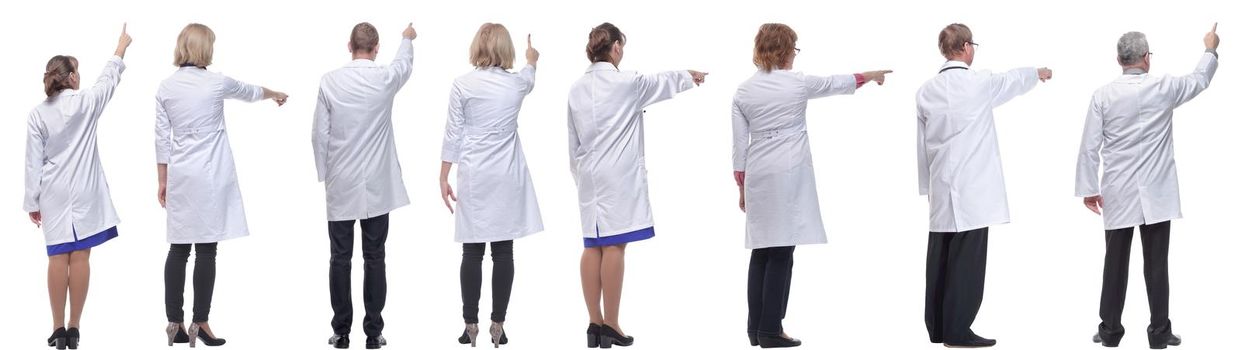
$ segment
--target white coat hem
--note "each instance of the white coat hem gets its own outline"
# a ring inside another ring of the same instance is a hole
[[[635,231],[651,227],[655,227],[653,222],[647,222],[642,224],[636,225],[623,229],[618,230],[602,231],[599,232],[598,235],[594,232],[584,232],[584,238],[600,238],[618,235]]]
[[[362,218],[357,215],[328,216],[327,219],[329,222],[334,221],[340,221],[363,220],[377,217],[388,214],[395,210],[409,205],[409,201],[407,200],[394,206],[390,209],[378,211],[371,214],[364,214]]]
[[[949,232],[963,232],[985,228],[997,225],[1007,224],[1011,222],[1008,219],[985,224],[967,226],[964,228],[951,228],[953,227],[940,228],[932,227],[929,232],[936,232],[940,233]]]
[[[519,231],[515,233],[511,233],[489,237],[485,237],[472,239],[465,239],[455,238],[455,241],[459,243],[488,243],[520,239],[534,234],[544,232],[544,227],[536,227],[525,230]]]
[[[1182,215],[1177,215],[1163,219],[1147,220],[1145,219],[1136,223],[1111,226],[1105,226],[1104,230],[1112,230],[1119,229],[1132,228],[1137,227],[1143,225],[1149,225],[1169,221],[1175,220],[1182,219]]]
[[[246,237],[250,235],[248,233],[244,234],[236,234],[223,236],[218,239],[214,240],[175,240],[169,239],[168,242],[170,244],[197,244],[216,243],[237,238]],[[197,237],[200,238],[209,238],[207,237]]]
[[[791,242],[769,243],[765,243],[756,245],[748,244],[746,245],[746,249],[759,249],[775,247],[797,246],[804,245],[811,245],[826,244],[828,243],[826,239],[822,240],[813,241],[805,242]]]

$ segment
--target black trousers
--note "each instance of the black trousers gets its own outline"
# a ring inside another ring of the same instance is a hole
[[[208,322],[208,318],[213,294],[216,271],[215,259],[217,252],[217,243],[192,244],[195,252],[195,263],[193,275],[193,289],[194,297],[192,322],[199,323]],[[183,309],[186,274],[186,267],[191,248],[191,244],[172,244],[167,256],[164,273],[166,315],[169,322],[184,323],[184,313]]]
[[[1159,223],[1139,226],[1144,260],[1144,274],[1151,317],[1148,332],[1150,340],[1165,341],[1172,335],[1171,324],[1168,317],[1169,286],[1168,258],[1170,235],[1170,221],[1164,221]],[[1105,230],[1106,252],[1099,314],[1102,320],[1098,327],[1101,338],[1107,343],[1112,344],[1118,343],[1125,332],[1121,322],[1127,287],[1130,251],[1133,235],[1133,228]]]
[[[785,316],[787,308],[792,275],[794,246],[753,249],[750,261],[748,277],[748,333],[755,333],[768,336],[777,336],[783,333],[782,321]]]
[[[986,267],[988,228],[979,229],[962,232],[929,232],[926,276],[925,323],[932,343],[967,341],[976,335],[970,329],[980,308],[983,296]]]
[[[361,220],[364,283],[363,298],[366,314],[363,321],[363,329],[367,336],[380,336],[385,325],[381,314],[386,301],[386,288],[385,243],[388,231],[388,214]],[[343,221],[330,221],[328,225],[331,247],[331,254],[329,274],[330,300],[334,314],[331,324],[336,334],[349,334],[352,326],[353,310],[351,287],[351,275],[354,235],[354,219]]]
[[[498,323],[504,322],[511,294],[514,276],[513,240],[491,242],[493,267],[492,278],[492,307],[491,320]],[[466,324],[478,324],[479,301],[481,297],[482,271],[482,262],[486,243],[464,243],[460,271],[460,278],[463,307],[463,317]]]

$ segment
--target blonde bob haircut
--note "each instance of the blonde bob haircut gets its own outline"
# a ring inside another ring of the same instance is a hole
[[[768,23],[762,25],[755,37],[753,57],[753,62],[757,67],[766,72],[779,69],[792,60],[792,57],[795,53],[795,45],[797,41],[797,35],[788,25],[777,23]]]
[[[215,34],[210,28],[205,25],[197,23],[191,23],[184,28],[178,36],[174,56],[174,66],[181,66],[192,65],[197,67],[204,68],[212,64],[213,50],[215,38]]]
[[[496,23],[486,23],[481,26],[476,34],[470,47],[470,63],[477,68],[499,67],[503,69],[512,69],[515,58],[515,49],[508,30],[503,25]]]

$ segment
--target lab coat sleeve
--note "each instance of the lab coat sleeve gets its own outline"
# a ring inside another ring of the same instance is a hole
[[[732,151],[733,161],[733,171],[746,171],[747,154],[750,140],[750,131],[749,122],[746,118],[735,100],[732,105],[733,153]]]
[[[402,87],[408,81],[412,74],[412,63],[413,59],[412,46],[412,40],[403,38],[396,55],[393,60],[387,68],[389,73],[388,88],[394,93]]]
[[[43,173],[45,139],[38,122],[38,118],[32,114],[28,121],[28,131],[26,153],[25,192],[23,210],[27,212],[31,212],[40,211],[40,207],[39,202],[41,194],[41,184]]]
[[[988,77],[992,95],[992,106],[994,107],[1002,105],[1015,97],[1026,93],[1035,87],[1039,81],[1037,68],[1018,68],[1003,73],[993,74]]]
[[[1098,102],[1094,97],[1090,104],[1086,117],[1077,164],[1075,193],[1076,197],[1087,197],[1100,195],[1099,182],[1100,152],[1103,141],[1103,116]]]
[[[116,88],[120,81],[121,73],[127,68],[120,56],[113,56],[108,61],[96,82],[97,83],[84,93],[92,110],[91,116],[97,118],[102,114],[103,107],[108,103],[112,97]]]
[[[318,94],[316,107],[314,113],[313,128],[311,138],[316,168],[319,182],[326,181],[326,177],[328,172],[327,163],[331,124],[331,106],[321,89]]]
[[[442,149],[441,159],[446,162],[455,163],[459,162],[461,142],[462,142],[464,129],[464,104],[462,92],[459,86],[455,83],[450,92],[448,110],[443,142]]]
[[[857,86],[856,78],[851,74],[847,75],[836,75],[824,77],[809,75],[802,75],[803,79],[805,92],[810,100],[811,99],[843,94],[853,94]]]
[[[255,102],[263,99],[264,92],[262,87],[245,83],[223,75],[221,90],[223,99],[234,99],[249,102]]]
[[[567,107],[568,133],[568,147],[571,173],[576,185],[578,182],[578,167],[579,151],[581,142],[572,116],[572,112]]]
[[[522,90],[523,94],[528,94],[533,91],[534,86],[535,88],[536,72],[536,66],[527,65],[518,73],[524,83]]]
[[[156,112],[155,135],[155,143],[157,164],[169,164],[172,149],[171,136],[171,125],[165,107],[159,97],[156,97]]]
[[[917,126],[916,139],[916,153],[918,172],[919,195],[927,195],[929,191],[930,163],[926,151],[926,136],[925,138],[926,120],[922,114],[918,113],[916,119]]]
[[[637,87],[638,98],[641,103],[641,105],[645,107],[658,102],[672,98],[676,94],[694,87],[693,79],[689,72],[684,71],[671,71],[653,74],[647,74],[637,75],[638,82]]]
[[[1175,107],[1191,100],[1208,87],[1215,74],[1218,64],[1217,57],[1211,53],[1204,53],[1196,68],[1191,74],[1183,76],[1166,79],[1168,86],[1166,90],[1173,101]]]

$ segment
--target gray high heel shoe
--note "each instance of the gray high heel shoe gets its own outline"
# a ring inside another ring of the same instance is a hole
[[[173,346],[180,329],[182,329],[182,324],[178,323],[170,322],[166,327],[165,331],[167,336],[168,341],[167,342],[168,346]]]
[[[458,338],[459,344],[470,344],[472,348],[477,346],[477,337],[479,330],[477,324],[466,324],[465,330],[464,330],[462,335]]]

